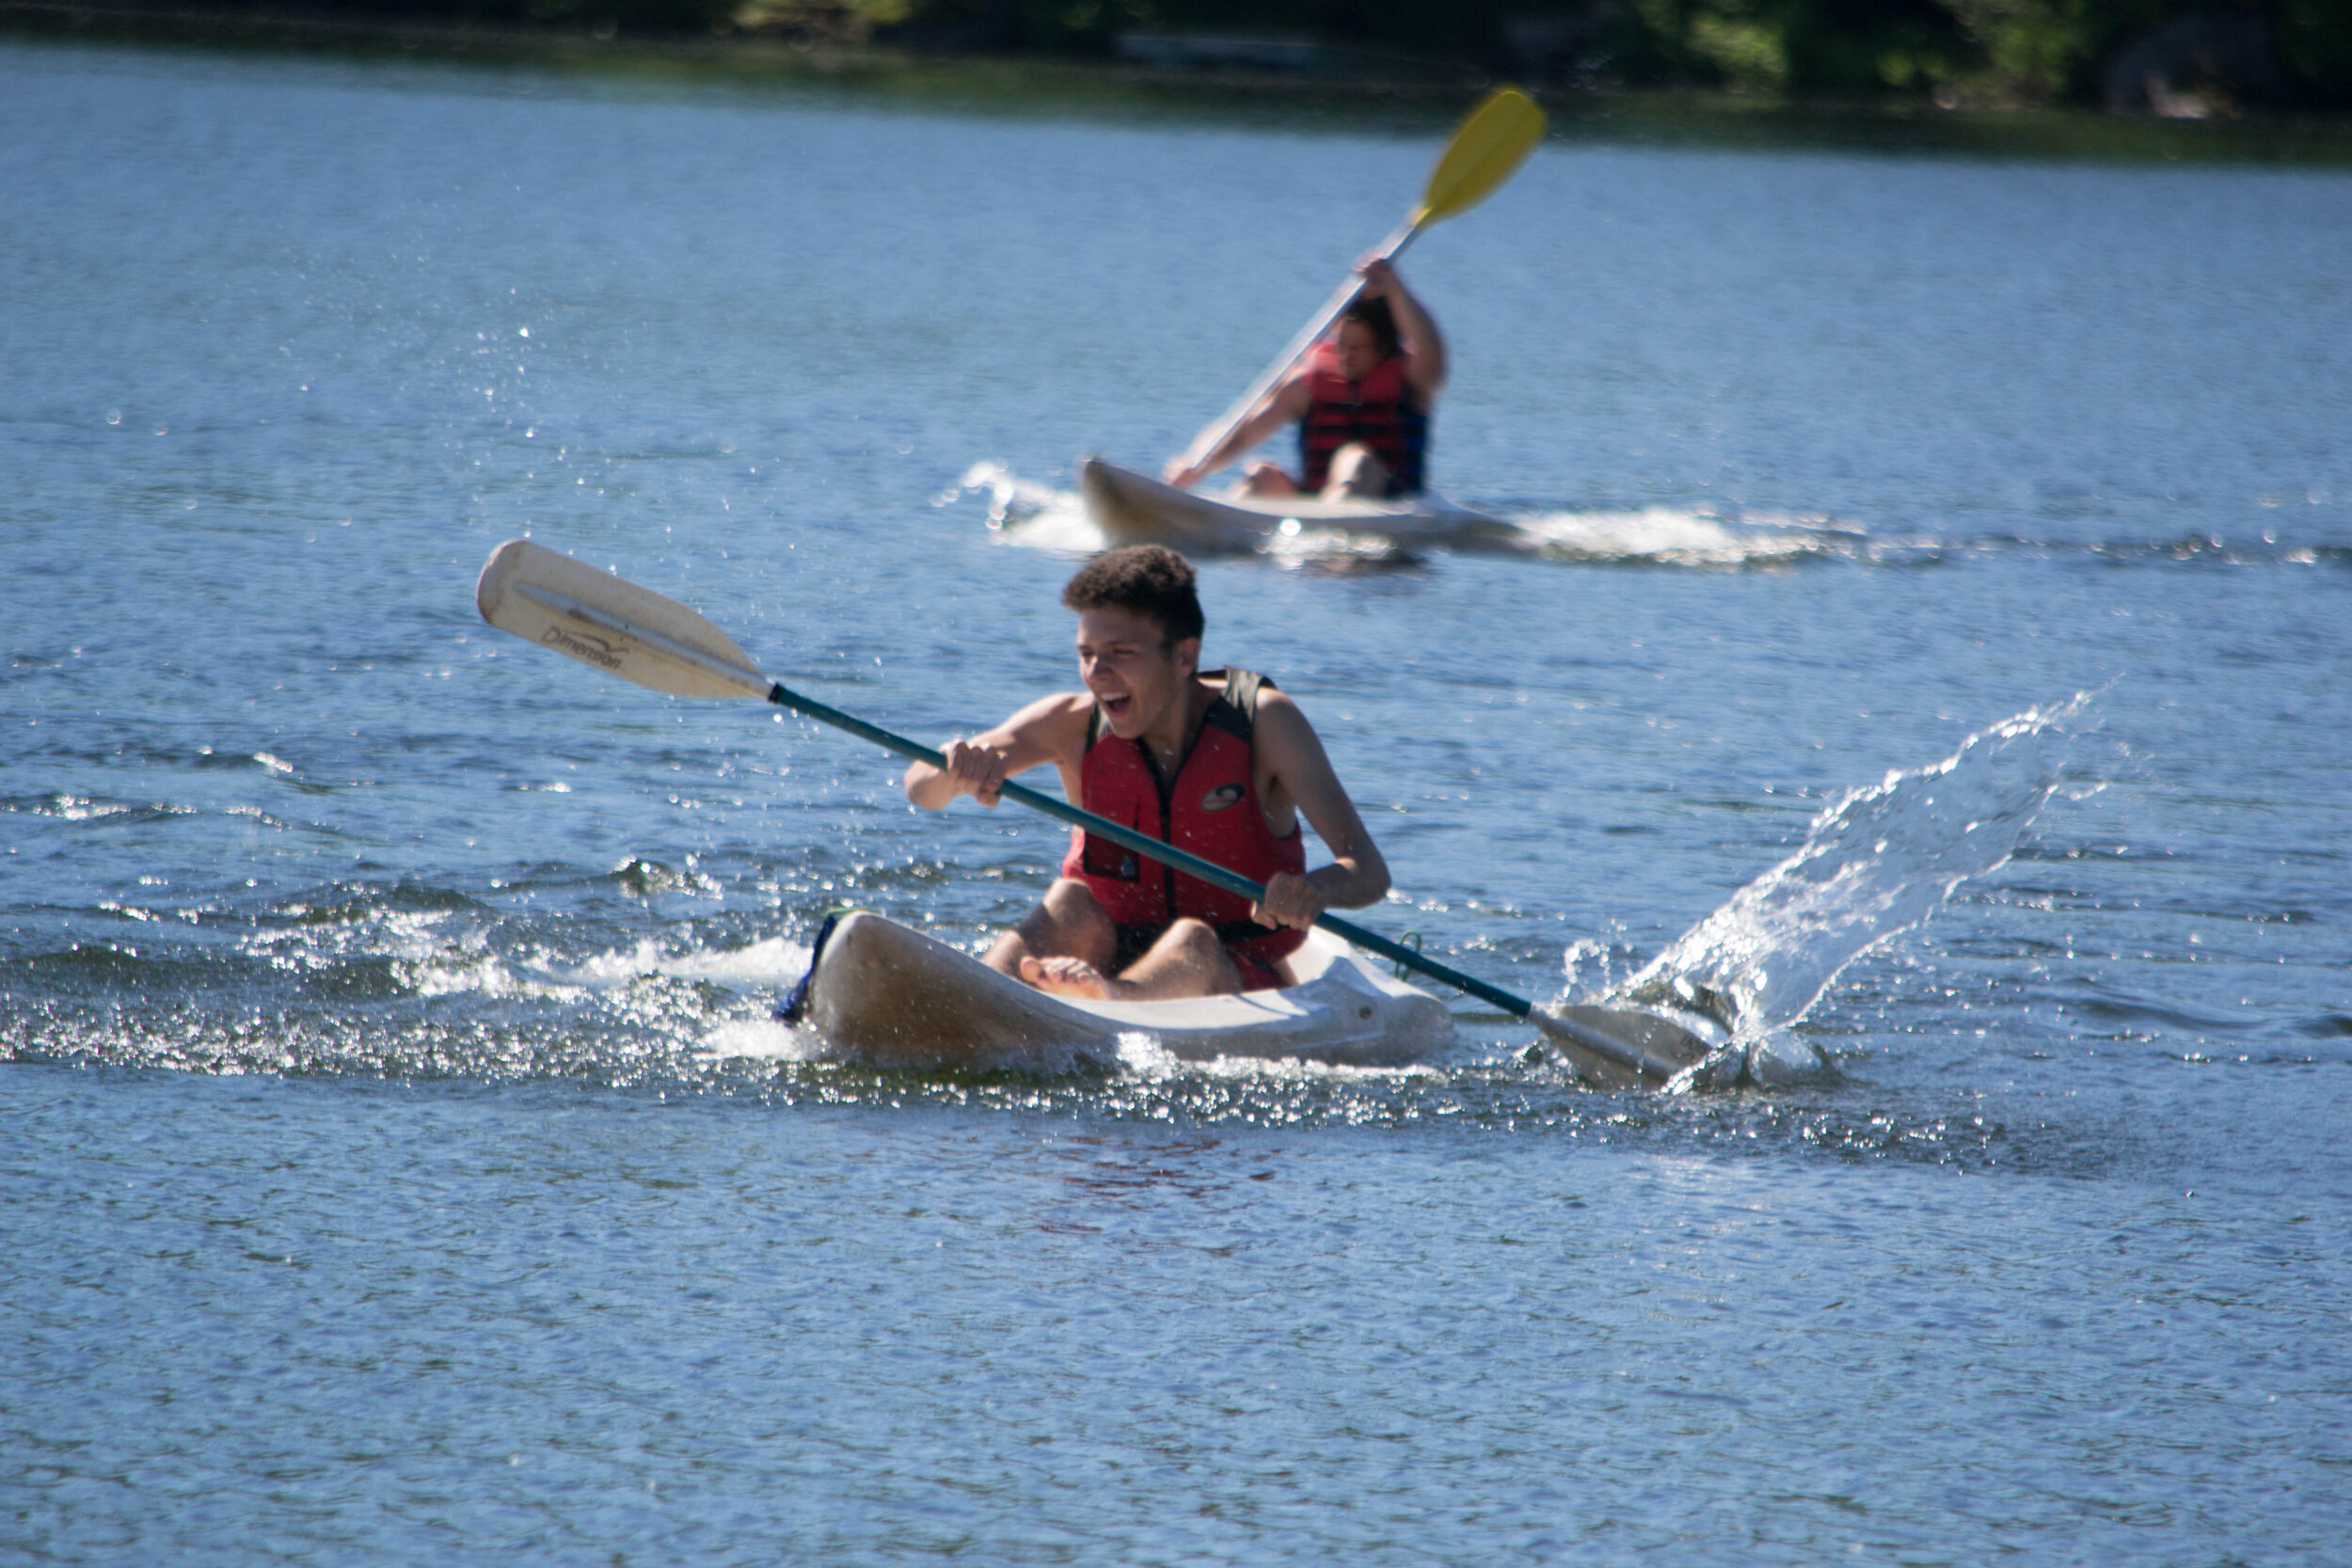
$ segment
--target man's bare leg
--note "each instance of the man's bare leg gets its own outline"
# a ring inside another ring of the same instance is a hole
[[[1294,497],[1300,494],[1297,484],[1287,472],[1270,461],[1259,460],[1248,466],[1243,483],[1243,488],[1248,495],[1270,498]]]
[[[1196,919],[1178,920],[1142,957],[1116,978],[1104,974],[1103,966],[1073,957],[1030,958],[1022,963],[1020,976],[1041,989],[1057,993],[1108,1000],[1141,1000],[1230,994],[1243,990],[1242,974],[1209,926]]]
[[[1354,499],[1378,499],[1386,497],[1391,475],[1379,458],[1368,446],[1351,441],[1334,453],[1321,499],[1327,500]]]
[[[1057,879],[1043,898],[1017,926],[999,938],[982,960],[991,967],[1016,978],[1025,978],[1023,966],[1046,958],[1072,958],[1100,970],[1109,970],[1116,955],[1116,927],[1084,882],[1075,879]]]

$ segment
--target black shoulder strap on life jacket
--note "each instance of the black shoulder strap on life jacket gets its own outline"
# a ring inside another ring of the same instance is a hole
[[[1251,740],[1254,731],[1255,715],[1261,689],[1276,686],[1270,678],[1257,673],[1229,666],[1222,672],[1224,682],[1222,691],[1204,716],[1203,727],[1214,724],[1247,743]]]

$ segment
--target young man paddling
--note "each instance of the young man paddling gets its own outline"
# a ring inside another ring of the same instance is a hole
[[[1204,453],[1170,459],[1162,476],[1171,484],[1188,488],[1291,423],[1298,424],[1300,473],[1295,478],[1275,464],[1262,460],[1248,466],[1243,486],[1261,496],[1319,495],[1324,499],[1396,498],[1422,492],[1429,416],[1447,373],[1445,342],[1435,323],[1385,258],[1361,262],[1362,291],[1343,311],[1334,331],[1258,403],[1230,436]]]
[[[1076,644],[1084,692],[1060,693],[1029,705],[989,732],[945,746],[946,768],[916,762],[906,770],[905,792],[917,806],[937,811],[964,794],[993,807],[1007,778],[1047,762],[1059,768],[1065,797],[1089,811],[1215,862],[1265,885],[1259,905],[1076,830],[1059,875],[1037,908],[995,942],[985,961],[1042,990],[1097,998],[1143,999],[1226,993],[1288,983],[1286,960],[1325,909],[1369,906],[1389,890],[1388,869],[1303,713],[1269,681],[1245,671],[1198,669],[1203,620],[1189,562],[1161,546],[1111,550],[1082,568],[1063,591],[1063,604],[1078,615]],[[1301,814],[1334,854],[1334,863],[1306,872]]]

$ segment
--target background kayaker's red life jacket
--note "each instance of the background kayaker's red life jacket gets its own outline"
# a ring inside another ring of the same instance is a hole
[[[1259,689],[1273,684],[1255,673],[1229,668],[1222,693],[1211,702],[1172,781],[1164,781],[1147,746],[1111,734],[1096,707],[1081,768],[1083,808],[1263,883],[1276,872],[1304,873],[1306,846],[1298,827],[1279,839],[1267,825],[1255,786],[1252,737]],[[1197,918],[1210,925],[1227,949],[1268,968],[1304,943],[1306,931],[1262,926],[1249,918],[1250,900],[1168,868],[1107,840],[1074,830],[1060,875],[1083,880],[1120,931],[1120,952],[1139,951],[1178,918]]]
[[[1307,360],[1310,406],[1298,429],[1302,470],[1300,488],[1319,492],[1327,482],[1332,454],[1349,442],[1361,441],[1378,456],[1390,475],[1389,497],[1422,491],[1428,421],[1406,376],[1410,356],[1400,354],[1375,367],[1360,382],[1349,382],[1341,370],[1338,345],[1328,341],[1317,344]]]

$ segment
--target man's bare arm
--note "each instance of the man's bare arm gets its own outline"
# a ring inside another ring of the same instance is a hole
[[[1252,915],[1263,922],[1304,928],[1329,908],[1360,908],[1380,900],[1391,883],[1386,863],[1330,764],[1318,736],[1300,709],[1284,693],[1269,689],[1261,691],[1256,720],[1256,744],[1282,793],[1290,799],[1334,856],[1333,863],[1298,877],[1279,875],[1268,882],[1266,896]]]
[[[1069,764],[1083,753],[1085,732],[1092,704],[1084,694],[1059,693],[1027,705],[996,727],[968,739],[958,737],[942,748],[948,767],[942,768],[918,761],[909,765],[904,779],[905,794],[914,804],[927,810],[941,810],[961,795],[971,795],[985,806],[994,806],[1005,780],[1042,763]]]
[[[1408,290],[1391,263],[1377,258],[1360,267],[1366,280],[1366,293],[1385,296],[1397,325],[1402,347],[1408,356],[1408,381],[1423,411],[1432,407],[1446,378],[1449,367],[1445,341],[1432,317]]]
[[[1185,488],[1213,474],[1285,426],[1304,418],[1310,403],[1307,378],[1303,372],[1296,372],[1263,398],[1224,441],[1196,458],[1189,454],[1170,460],[1163,473],[1167,483]]]

